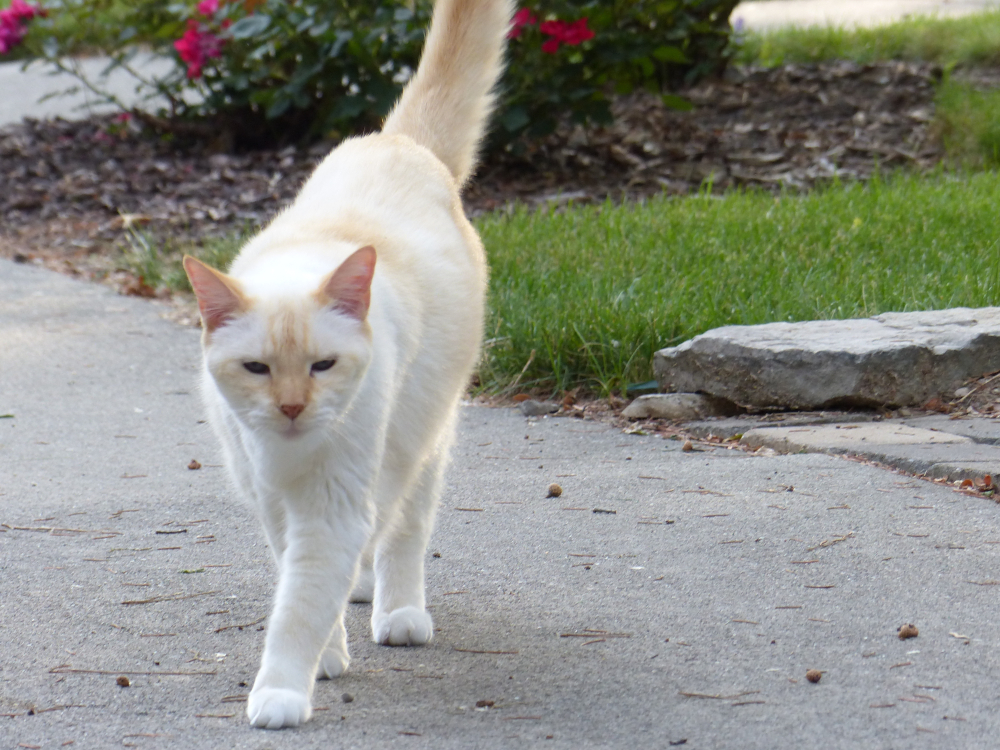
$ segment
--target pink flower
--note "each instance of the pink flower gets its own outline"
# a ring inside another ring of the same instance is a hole
[[[174,46],[180,57],[188,65],[187,78],[192,79],[201,77],[204,64],[210,58],[216,58],[221,56],[222,40],[210,32],[202,29],[198,22],[192,19],[188,21],[188,29],[182,37],[174,42]]]
[[[47,15],[46,11],[39,7],[29,5],[23,0],[12,0],[10,6],[4,11],[0,13],[6,13],[11,14],[15,18],[22,21],[27,21],[37,16],[43,16]]]
[[[584,17],[573,23],[568,25],[562,36],[562,42],[570,46],[576,46],[595,37],[594,32],[587,27],[588,18]]]
[[[549,54],[555,54],[558,50],[561,43],[570,46],[575,46],[594,37],[594,32],[587,27],[588,18],[584,17],[573,23],[560,20],[544,21],[539,27],[541,32],[551,38],[542,44],[542,51]]]
[[[12,49],[20,43],[23,37],[23,30],[18,26],[14,26],[4,23],[5,19],[0,19],[0,55],[8,53]]]
[[[10,6],[0,12],[0,54],[5,54],[18,45],[23,39],[27,32],[26,23],[35,17],[47,15],[46,11],[39,7],[29,5],[23,0],[12,0]]]
[[[199,13],[205,16],[212,16],[218,11],[219,5],[219,0],[203,0],[196,6]]]
[[[529,8],[522,8],[515,13],[511,24],[511,28],[507,35],[508,40],[517,38],[521,35],[523,27],[536,24],[538,19]]]

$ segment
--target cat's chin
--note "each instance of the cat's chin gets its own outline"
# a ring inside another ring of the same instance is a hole
[[[279,436],[284,439],[293,441],[301,439],[310,433],[309,429],[293,424],[278,432]]]

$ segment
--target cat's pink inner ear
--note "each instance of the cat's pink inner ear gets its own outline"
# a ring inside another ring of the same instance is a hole
[[[317,295],[321,303],[360,320],[365,320],[370,304],[370,290],[376,262],[376,250],[371,246],[365,246],[356,251],[343,262],[321,285]]]
[[[242,294],[236,281],[191,256],[185,256],[183,262],[184,267],[196,296],[204,325],[207,331],[212,332],[247,309],[246,298]]]

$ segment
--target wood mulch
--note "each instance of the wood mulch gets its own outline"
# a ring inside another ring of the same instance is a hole
[[[740,185],[775,191],[806,189],[833,179],[865,180],[878,169],[934,167],[944,157],[933,131],[934,85],[941,72],[932,65],[896,62],[868,65],[844,62],[815,66],[789,66],[768,70],[731,68],[726,77],[682,92],[696,106],[692,112],[671,111],[650,95],[621,96],[614,104],[616,122],[611,128],[564,127],[523,153],[499,153],[488,158],[464,196],[472,216],[516,202],[543,205],[643,198],[659,193],[688,194],[709,183],[715,192]],[[261,225],[292,199],[310,172],[333,144],[236,154],[210,153],[200,145],[184,145],[137,125],[107,116],[80,121],[26,121],[0,133],[0,256],[41,264],[73,275],[112,280],[131,293],[151,293],[123,270],[121,250],[125,229],[139,225],[174,248]]]

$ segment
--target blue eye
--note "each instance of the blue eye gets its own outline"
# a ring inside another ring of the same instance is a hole
[[[244,362],[243,365],[246,370],[254,374],[260,375],[269,374],[269,366],[263,363],[253,361],[251,362]]]
[[[336,363],[336,359],[328,359],[330,360],[325,360],[314,363],[311,367],[311,373],[319,372],[328,370],[332,368]]]

